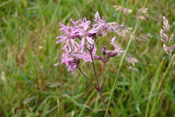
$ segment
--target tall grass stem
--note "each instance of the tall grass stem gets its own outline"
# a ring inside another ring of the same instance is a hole
[[[130,39],[128,43],[125,51],[122,57],[119,65],[119,69],[118,69],[116,77],[112,88],[110,97],[106,111],[105,116],[106,117],[107,115],[107,113],[109,109],[111,102],[114,90],[116,87],[117,80],[122,66],[123,64],[124,59],[129,48],[131,44],[132,40],[136,39],[135,38],[135,37],[136,36],[132,35],[131,34]],[[137,20],[137,21],[134,28],[133,33],[134,35],[136,33],[141,21],[139,20]],[[143,6],[144,9],[146,5],[148,0],[146,0]]]
[[[170,68],[175,57],[175,56],[174,54],[171,58],[171,61],[170,61],[166,70],[163,75],[163,77],[162,77],[160,82],[159,83],[157,90],[158,93],[160,89],[167,74]],[[161,94],[156,98],[154,98],[153,103],[153,105],[151,109],[150,115],[152,116],[153,111],[154,112],[156,105],[160,99],[161,98]]]
[[[164,58],[159,65],[158,69],[154,78],[153,81],[151,88],[151,90],[149,94],[149,97],[146,109],[146,112],[145,117],[148,117],[148,113],[151,99],[152,95],[157,83],[160,73],[162,66],[164,62]]]

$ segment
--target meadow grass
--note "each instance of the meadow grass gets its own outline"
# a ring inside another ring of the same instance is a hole
[[[90,20],[94,18],[94,14],[99,11],[100,15],[103,15],[107,21],[115,21],[127,27],[134,27],[137,21],[132,14],[126,15],[121,12],[116,12],[112,5],[119,5],[133,10],[133,15],[139,9],[143,7],[145,0],[139,0],[135,1],[125,0],[118,1],[112,0],[101,1],[101,0],[49,0],[1,0],[0,3],[0,116],[61,116],[89,116],[100,117],[105,115],[105,110],[98,94],[88,83],[84,77],[77,70],[74,75],[67,71],[64,65],[54,67],[53,65],[59,61],[61,53],[61,44],[55,44],[60,22],[64,24],[69,23],[70,17],[74,20],[85,17]],[[127,51],[140,61],[135,66],[139,71],[128,70],[129,64],[124,60],[118,76],[116,86],[114,90],[109,109],[112,116],[137,116],[142,117],[148,113],[148,116],[175,116],[175,67],[174,62],[171,57],[166,55],[163,49],[160,39],[159,32],[162,27],[162,16],[166,16],[170,23],[173,33],[175,26],[175,4],[173,0],[156,0],[152,1],[148,0],[147,7],[149,16],[140,23],[137,31],[134,36],[139,38],[141,34],[146,34],[150,33],[153,37],[146,41],[133,40]],[[105,78],[102,91],[106,105],[110,98],[112,89],[119,67],[121,57],[114,57],[106,65]],[[91,64],[85,64],[82,68],[94,83],[92,68]],[[115,34],[109,34],[103,39],[101,38],[98,46],[106,45]],[[129,41],[129,37],[125,39],[118,38],[118,43],[125,49]],[[100,77],[102,69],[102,62],[95,62],[97,74]],[[172,60],[172,66],[168,65]]]

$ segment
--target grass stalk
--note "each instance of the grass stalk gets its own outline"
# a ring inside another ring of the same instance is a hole
[[[133,35],[131,35],[128,43],[125,51],[122,57],[119,65],[119,69],[118,69],[116,77],[112,88],[110,97],[106,111],[105,116],[106,117],[107,116],[107,112],[108,112],[111,102],[114,90],[116,87],[117,80],[122,66],[123,64],[124,59],[129,48],[131,44],[132,40],[136,39],[135,38],[135,36],[134,36],[141,22],[142,21],[138,20],[137,21],[134,28],[133,33]],[[144,9],[146,5],[148,0],[146,0],[143,6]]]
[[[148,114],[150,113],[148,113],[151,99],[152,95],[157,83],[160,73],[162,66],[164,62],[164,58],[159,65],[158,69],[155,76],[152,84],[150,94],[149,92],[149,97],[146,109],[146,112],[145,117],[148,117]]]
[[[171,61],[170,61],[166,70],[163,75],[163,77],[162,77],[160,82],[159,83],[157,90],[158,93],[163,83],[164,79],[165,79],[168,72],[170,68],[170,66],[171,66],[175,56],[174,54],[171,58]],[[150,115],[152,116],[156,106],[159,101],[161,97],[161,93],[157,98],[154,98],[153,103],[153,105],[151,109]]]

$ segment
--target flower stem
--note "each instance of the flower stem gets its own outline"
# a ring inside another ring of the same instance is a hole
[[[93,69],[94,71],[95,77],[97,84],[98,89],[99,88],[99,84],[96,73],[95,68],[94,62],[92,54],[92,52],[90,52],[91,57],[92,61]]]
[[[81,68],[78,67],[78,68],[81,73],[81,75],[82,73],[84,77],[88,80],[89,84],[90,84],[94,87],[93,88],[97,90],[100,95],[103,105],[105,109],[105,113],[106,111],[106,105],[105,105],[103,97],[101,92],[101,88],[97,88],[89,79],[82,71]],[[109,113],[108,112],[108,117],[110,117]]]
[[[102,77],[100,85],[100,88],[102,88],[104,77],[105,64],[105,60],[103,60],[103,66]],[[105,58],[105,57],[104,56],[104,58]]]
[[[97,90],[99,89],[90,81],[92,80],[89,80],[89,78],[82,72],[81,68],[78,67],[78,68],[81,73],[82,75],[83,73],[83,76],[87,79],[90,85],[91,84],[93,87],[94,88]]]
[[[107,112],[108,116],[109,117],[110,117],[110,116],[106,109],[107,109],[105,104],[104,101],[101,91],[101,88],[99,84],[99,81],[98,81],[95,69],[94,60],[93,59],[92,52],[90,52],[91,57],[92,61],[93,67],[94,72],[96,81],[97,83],[97,88],[98,86],[97,90],[99,93],[104,107],[105,108],[105,112]],[[104,74],[104,69],[103,71],[103,76]]]
[[[105,109],[106,112],[106,108],[107,109],[102,95],[101,90],[97,91],[99,92],[103,105]],[[110,117],[109,112],[107,113],[108,115],[108,117]]]

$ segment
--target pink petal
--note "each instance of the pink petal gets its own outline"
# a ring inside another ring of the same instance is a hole
[[[98,10],[95,15],[95,19],[97,19],[101,20],[100,16],[99,15]]]

